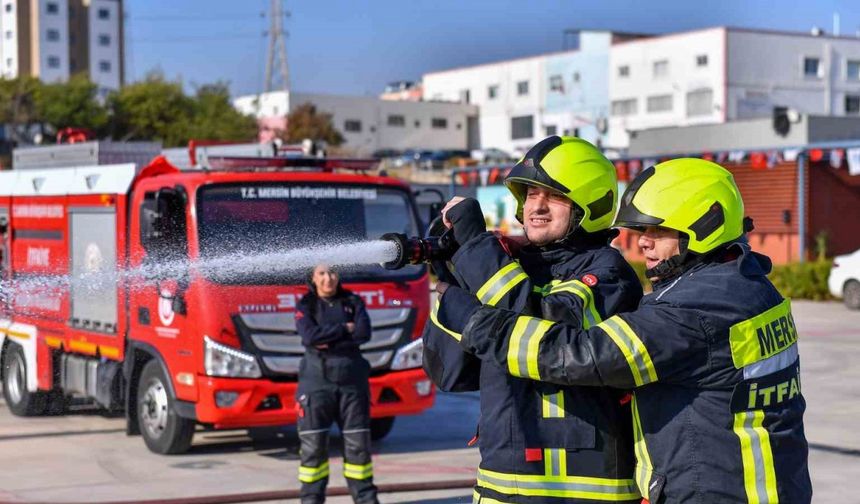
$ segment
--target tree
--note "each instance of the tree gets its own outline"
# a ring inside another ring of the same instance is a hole
[[[315,106],[308,102],[299,106],[287,115],[287,130],[284,140],[288,143],[297,143],[307,138],[317,141],[321,140],[332,146],[339,146],[344,140],[342,134],[334,127],[331,114],[318,113]]]
[[[34,98],[36,91],[42,84],[38,79],[31,77],[23,77],[14,79],[0,79],[0,124],[10,125],[14,141],[20,141],[28,135],[31,126],[38,124],[39,120],[38,113]]]
[[[242,115],[232,106],[228,86],[221,82],[202,86],[197,89],[194,102],[194,110],[191,133],[192,138],[241,142],[246,141],[253,141],[257,133],[257,123],[253,117]]]
[[[65,83],[42,84],[35,89],[34,96],[37,114],[40,121],[49,124],[58,130],[67,127],[86,128],[99,133],[103,132],[108,123],[108,111],[98,98],[98,87],[82,74],[78,74]]]
[[[113,138],[119,140],[159,140],[167,147],[184,145],[190,137],[191,122],[195,106],[194,100],[184,94],[181,83],[166,81],[161,74],[151,73],[142,81],[128,85],[108,97],[108,104],[111,114],[111,129]]]

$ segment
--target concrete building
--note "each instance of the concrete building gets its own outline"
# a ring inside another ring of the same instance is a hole
[[[610,121],[605,146],[624,151],[630,142],[630,131],[669,126],[686,126],[771,116],[774,106],[785,106],[803,114],[836,115],[860,115],[860,38],[827,36],[819,33],[782,32],[723,27],[617,42],[610,51],[609,78]]]
[[[545,136],[553,134],[577,135],[595,143],[600,141],[609,106],[608,81],[609,54],[613,44],[640,36],[602,31],[581,31],[574,50],[428,73],[423,76],[424,99],[431,101],[452,101],[477,105],[481,108],[478,126],[480,148],[500,148],[509,152],[523,151]]]
[[[84,73],[104,91],[117,89],[124,83],[123,10],[122,0],[0,0],[0,76],[7,78],[22,76],[34,76],[46,82],[67,81],[72,75]]]
[[[234,100],[234,106],[243,113],[256,116],[260,120],[261,140],[266,141],[273,137],[276,130],[286,128],[286,115],[296,107],[311,102],[320,112],[331,114],[334,125],[345,138],[344,147],[365,155],[381,149],[465,149],[475,142],[469,137],[474,134],[478,110],[474,105],[412,101],[384,100],[374,97],[329,95],[279,91],[262,94],[242,96]]]

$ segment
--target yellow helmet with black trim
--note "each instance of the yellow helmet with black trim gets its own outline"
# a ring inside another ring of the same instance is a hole
[[[716,163],[696,158],[680,158],[660,163],[643,171],[628,186],[622,198],[615,226],[637,229],[654,226],[672,229],[684,234],[686,247],[681,250],[683,255],[687,250],[697,254],[706,254],[725,244],[738,240],[748,230],[744,218],[744,204],[740,193],[731,173]]]
[[[517,201],[516,218],[523,223],[523,208],[528,186],[540,186],[562,193],[575,204],[578,222],[571,222],[571,232],[578,226],[587,232],[595,232],[607,229],[611,226],[617,203],[617,178],[615,168],[596,147],[584,140],[573,137],[550,136],[532,147],[526,154],[513,168],[505,180],[505,184]]]

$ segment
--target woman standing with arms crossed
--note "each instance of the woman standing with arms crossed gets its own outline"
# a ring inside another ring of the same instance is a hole
[[[297,328],[306,349],[299,371],[298,404],[300,408],[298,422],[301,463],[299,470],[302,504],[324,504],[329,474],[328,451],[328,437],[331,424],[337,422],[343,435],[344,447],[344,474],[354,502],[358,504],[378,504],[376,487],[373,482],[372,466],[370,452],[370,433],[369,364],[361,355],[359,347],[371,338],[371,326],[365,305],[360,297],[342,287],[338,273],[326,264],[320,264],[313,269],[308,278],[309,292],[299,302],[296,314]]]

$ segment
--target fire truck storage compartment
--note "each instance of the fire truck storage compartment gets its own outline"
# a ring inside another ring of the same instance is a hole
[[[71,300],[71,326],[78,328],[107,333],[116,333],[118,279],[116,275],[116,217],[114,208],[98,208],[83,207],[69,209],[70,226]]]
[[[93,399],[106,408],[114,408],[120,405],[119,388],[117,381],[121,367],[120,362],[105,360],[101,360],[63,353],[60,358],[60,384],[65,394],[85,397]]]

